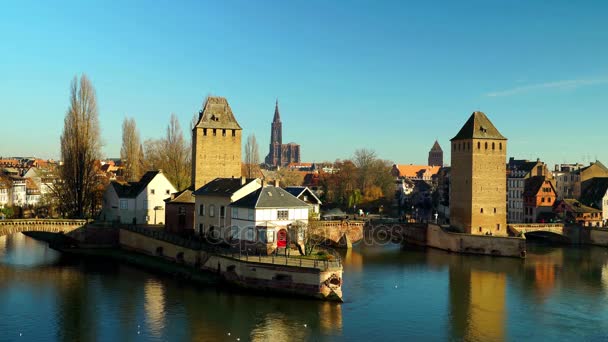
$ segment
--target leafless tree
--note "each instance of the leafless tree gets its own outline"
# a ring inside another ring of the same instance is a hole
[[[64,120],[64,128],[61,137],[61,156],[63,164],[59,169],[60,178],[53,191],[59,197],[60,205],[64,214],[70,217],[82,218],[94,216],[95,196],[99,181],[97,174],[97,165],[96,161],[100,159],[101,141],[96,97],[94,88],[87,76],[83,74],[80,78],[74,77],[70,91],[70,104]]]
[[[190,144],[186,142],[178,120],[176,115],[172,113],[165,137],[161,139],[147,139],[144,143],[145,166],[147,170],[153,170],[162,169],[164,173],[172,184],[180,191],[191,185],[191,149]]]
[[[124,176],[127,181],[138,181],[141,175],[140,167],[141,159],[141,145],[139,133],[136,126],[135,120],[132,118],[125,118],[122,125],[122,136],[121,159],[124,165]]]
[[[259,160],[259,147],[255,136],[256,135],[252,134],[248,136],[247,141],[245,147],[245,158],[246,178],[254,178],[256,175],[259,168],[260,161]]]

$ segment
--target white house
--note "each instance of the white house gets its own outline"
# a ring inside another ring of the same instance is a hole
[[[277,248],[287,248],[289,240],[301,246],[304,242],[304,230],[308,224],[310,205],[300,200],[282,188],[271,186],[265,186],[229,205],[230,206],[233,231],[233,238],[243,241],[259,243],[269,254]]]
[[[14,206],[23,206],[27,204],[27,200],[26,179],[18,176],[9,176],[12,183],[11,189],[10,187],[9,192],[9,205]]]
[[[103,201],[103,207],[100,219],[104,221],[116,221],[127,224],[163,224],[165,205],[164,199],[170,197],[171,193],[177,192],[175,188],[162,172],[162,170],[146,172],[138,182],[120,183],[114,181],[106,188]]]
[[[311,211],[315,216],[319,216],[320,212],[320,206],[322,203],[320,199],[314,194],[314,192],[307,187],[303,186],[290,186],[285,188],[286,191],[293,195],[297,198],[304,202],[308,203],[311,207]]]
[[[9,191],[11,187],[11,183],[7,176],[0,174],[0,208],[4,208],[4,207],[9,205]]]
[[[234,178],[216,178],[198,189],[193,193],[195,197],[195,234],[203,236],[210,236],[216,238],[228,239],[233,235],[230,228],[232,216],[229,212],[228,206],[232,203],[255,191],[261,187],[261,181],[258,179]]]

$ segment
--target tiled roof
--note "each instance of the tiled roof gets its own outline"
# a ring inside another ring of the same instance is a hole
[[[564,199],[563,202],[564,202],[571,208],[572,212],[579,213],[594,213],[601,212],[600,210],[587,206],[579,202],[578,200],[574,199]]]
[[[540,189],[544,184],[546,180],[545,177],[540,176],[536,176],[530,178],[526,180],[524,188],[524,194],[522,194],[526,197],[532,197],[537,195]]]
[[[597,208],[601,208],[602,201],[604,197],[608,191],[608,177],[595,177],[597,178],[592,178],[586,186],[581,195],[581,203]]]
[[[450,140],[477,139],[486,139],[503,140],[507,140],[497,129],[487,117],[483,112],[475,111],[470,117],[455,137]]]
[[[168,203],[195,203],[195,198],[193,194],[192,187],[189,188],[181,191],[171,195],[171,198],[166,199],[165,202]]]
[[[421,178],[428,175],[430,177],[437,174],[441,166],[414,165],[399,165],[395,164],[393,169],[397,168],[400,177],[413,178]]]
[[[220,97],[209,96],[206,100],[198,122],[195,127],[198,128],[208,128],[231,129],[235,129],[240,130],[241,128],[234,116],[226,98]]]
[[[194,192],[195,196],[205,195],[222,196],[230,197],[231,196],[245,185],[250,183],[256,180],[256,178],[250,178],[246,179],[238,178],[217,178],[201,187]]]
[[[162,173],[161,169],[156,171],[150,171],[146,172],[138,182],[121,183],[114,181],[111,183],[115,190],[119,198],[136,198],[148,185],[158,174]]]
[[[233,203],[232,206],[246,208],[309,208],[308,204],[300,200],[285,190],[279,187],[269,186],[265,186]]]
[[[321,204],[321,202],[318,197],[314,194],[314,192],[307,187],[305,186],[290,186],[284,188],[285,190],[294,196],[298,198],[305,192],[309,192],[307,193],[312,196]]]

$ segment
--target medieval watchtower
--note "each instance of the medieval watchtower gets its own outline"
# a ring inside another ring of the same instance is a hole
[[[451,139],[451,178],[450,201],[450,219],[452,226],[465,233],[483,235],[488,234],[502,236],[507,236],[506,217],[506,156],[507,140],[494,126],[483,112],[474,112],[455,137]]]
[[[201,187],[216,178],[236,178],[241,176],[241,139],[242,129],[235,118],[226,99],[222,97],[208,97],[199,115],[198,121],[192,132],[193,145],[192,152],[192,180],[195,190]]]

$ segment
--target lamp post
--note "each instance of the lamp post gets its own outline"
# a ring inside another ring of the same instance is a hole
[[[155,215],[154,219],[154,223],[156,226],[157,222],[157,211],[159,210],[161,211],[165,209],[161,206],[155,206],[153,210],[154,210]]]

